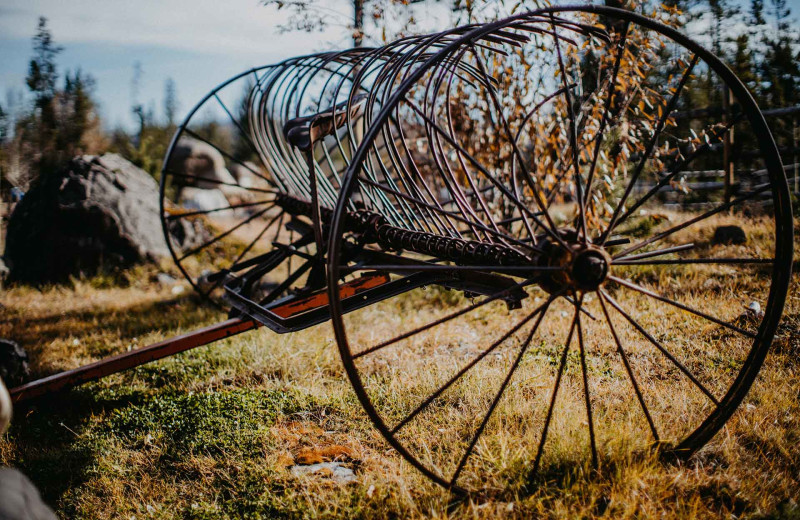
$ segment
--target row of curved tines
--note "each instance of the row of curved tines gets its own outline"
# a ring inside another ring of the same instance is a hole
[[[432,65],[403,97],[403,110],[396,104],[357,173],[361,178],[349,199],[350,209],[365,208],[385,216],[389,224],[405,229],[461,238],[464,226],[446,215],[451,210],[473,219],[475,204],[491,186],[463,190],[454,170],[443,157],[442,139],[452,145],[458,140],[449,121],[439,121],[448,111],[442,109],[442,103],[450,103],[445,86],[455,79],[487,89],[496,88],[497,80],[482,68],[476,53],[507,55],[511,48],[520,47],[530,40],[532,34],[554,35],[557,28],[602,38],[603,30],[560,17],[538,14],[498,26],[473,24],[434,34],[407,37],[378,48],[360,48],[295,57],[262,70],[251,89],[247,101],[250,135],[278,191],[301,200],[311,200],[309,165],[304,152],[292,146],[282,129],[294,119],[332,111],[344,111],[347,115],[342,125],[316,143],[312,150],[321,206],[329,209],[335,206],[344,177],[367,131],[401,85],[416,69],[431,60]],[[411,149],[409,133],[425,134],[428,144],[438,142],[439,146]]]

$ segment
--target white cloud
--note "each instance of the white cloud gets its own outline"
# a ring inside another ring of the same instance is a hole
[[[260,52],[275,55],[290,55],[314,51],[324,40],[346,40],[346,32],[340,28],[311,36],[297,33],[279,34],[277,27],[287,19],[284,13],[262,6],[258,0],[135,0],[80,0],[69,2],[61,0],[4,0],[0,13],[0,31],[5,39],[30,38],[39,15],[46,16],[56,41],[66,45],[77,42],[86,43],[132,45],[148,45],[218,54]],[[332,1],[347,6],[347,2]]]

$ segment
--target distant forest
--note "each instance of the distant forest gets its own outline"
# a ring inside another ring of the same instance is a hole
[[[58,65],[59,54],[62,49],[53,38],[43,16],[35,29],[26,79],[26,92],[10,90],[0,104],[0,196],[7,201],[13,187],[25,192],[36,178],[58,169],[70,158],[78,154],[119,153],[156,177],[170,139],[175,130],[178,104],[175,82],[169,78],[165,84],[161,114],[136,103],[131,108],[131,116],[137,124],[134,131],[108,127],[101,119],[94,95],[95,80],[81,69],[60,72]],[[763,109],[800,105],[800,29],[785,0],[750,0],[749,4],[730,0],[669,0],[663,5],[679,9],[682,29],[721,56],[751,91]],[[796,156],[798,118],[797,114],[787,118],[774,118],[769,121],[781,147]],[[710,83],[692,89],[692,107],[719,106],[721,95],[719,87]],[[467,0],[456,0],[453,9],[461,20],[479,18],[472,15],[478,2]],[[514,4],[497,0],[508,13],[535,6],[526,1]],[[655,4],[638,4],[633,7],[638,10],[655,9]],[[306,9],[313,7],[313,1],[291,3]],[[379,28],[382,22],[377,11],[370,17]],[[621,5],[619,0],[606,0],[607,5]],[[138,68],[133,75],[133,82],[141,72]],[[264,4],[275,4],[275,0],[266,0]]]

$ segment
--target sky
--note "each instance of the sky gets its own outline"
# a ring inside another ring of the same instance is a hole
[[[252,67],[276,62],[288,57],[334,48],[344,48],[351,45],[351,36],[345,25],[351,18],[351,3],[347,0],[324,0],[325,16],[336,22],[323,32],[309,34],[296,32],[281,33],[279,26],[287,20],[285,12],[262,6],[258,0],[0,0],[0,103],[4,104],[8,90],[25,91],[24,79],[31,54],[31,38],[35,32],[39,15],[47,17],[55,42],[65,48],[57,59],[59,72],[80,68],[94,77],[101,114],[107,127],[132,127],[131,107],[134,101],[132,83],[135,62],[140,62],[143,72],[136,101],[154,108],[156,114],[161,115],[165,81],[170,77],[175,81],[180,105],[179,116],[187,112],[203,95],[225,79]],[[447,25],[449,16],[441,3],[430,0],[416,6],[418,18],[431,29]],[[800,15],[800,0],[788,0],[794,16]]]
[[[181,117],[212,88],[229,77],[255,66],[270,64],[292,56],[334,48],[344,48],[352,45],[350,33],[345,25],[352,17],[349,0],[325,0],[326,12],[335,23],[325,31],[310,34],[295,32],[281,33],[279,26],[286,21],[286,13],[264,6],[256,0],[0,0],[0,104],[6,105],[7,90],[26,91],[24,80],[32,53],[31,38],[35,32],[39,15],[46,17],[55,42],[64,48],[56,59],[60,73],[80,67],[96,79],[96,95],[106,127],[132,126],[134,63],[141,62],[142,72],[137,101],[147,106],[152,104],[157,115],[162,113],[163,95],[167,78],[175,80]]]

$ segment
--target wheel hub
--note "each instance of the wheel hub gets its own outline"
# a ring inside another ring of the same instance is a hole
[[[596,291],[605,280],[608,274],[609,268],[608,256],[604,250],[590,246],[574,254],[569,272],[569,276],[573,285],[578,289],[585,291]]]
[[[604,248],[589,244],[584,244],[576,238],[574,233],[563,233],[568,247],[565,248],[561,243],[547,242],[543,248],[545,253],[540,257],[540,265],[563,268],[562,270],[551,272],[543,278],[540,284],[542,288],[551,293],[559,292],[566,288],[587,292],[597,290],[607,280],[611,258]]]

